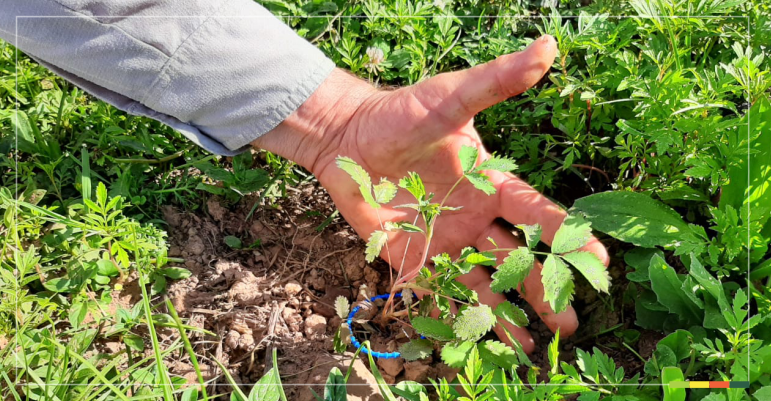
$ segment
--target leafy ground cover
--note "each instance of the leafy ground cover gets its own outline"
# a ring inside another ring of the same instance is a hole
[[[220,159],[195,148],[169,128],[147,119],[130,116],[91,98],[26,57],[4,42],[0,48],[0,206],[3,210],[0,275],[0,397],[13,400],[170,399],[315,399],[302,383],[341,384],[363,372],[319,358],[318,354],[350,351],[342,323],[348,306],[376,293],[408,290],[396,306],[408,319],[399,324],[377,318],[377,307],[353,326],[356,335],[378,349],[401,350],[407,360],[366,362],[384,399],[528,399],[635,400],[660,399],[761,400],[771,398],[771,258],[768,247],[771,236],[771,114],[768,52],[771,26],[767,2],[728,1],[555,2],[556,9],[509,1],[271,1],[263,3],[342,66],[380,86],[411,84],[440,72],[469,67],[522,48],[541,32],[559,40],[559,55],[549,76],[525,94],[480,113],[475,122],[488,147],[511,160],[503,164],[570,210],[562,242],[549,249],[538,243],[537,227],[514,228],[529,243],[501,261],[471,249],[457,260],[439,254],[431,263],[443,274],[390,283],[387,267],[374,259],[380,236],[368,245],[356,239],[312,177],[289,162],[264,152]],[[531,258],[541,258],[554,272],[546,286],[548,299],[558,310],[572,301],[582,326],[572,339],[557,339],[517,299],[494,310],[474,305],[474,294],[452,280],[472,264],[497,266],[495,290],[508,291],[520,282]],[[486,330],[498,318],[533,329],[537,350],[528,356],[495,340]],[[611,251],[609,278],[593,268],[595,262],[573,252],[590,227]],[[655,385],[680,380],[749,380],[749,389],[683,391]],[[449,297],[469,304],[456,314],[446,308],[439,320],[428,316],[428,310]],[[433,210],[414,176],[402,182],[428,214]],[[483,168],[470,161],[467,181],[484,190]],[[342,386],[316,387],[326,400],[346,399]],[[409,286],[432,290],[434,296],[410,303]],[[393,221],[391,228],[426,235],[427,231]]]

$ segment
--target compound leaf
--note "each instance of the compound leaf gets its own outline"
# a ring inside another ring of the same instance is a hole
[[[458,338],[465,340],[471,340],[476,341],[493,328],[497,320],[491,308],[487,305],[470,306],[466,308],[457,316],[453,325],[453,330]]]
[[[416,199],[416,200],[421,201],[425,197],[426,193],[425,187],[422,180],[418,174],[414,172],[410,172],[407,177],[402,178],[399,182],[399,187],[405,189],[411,193]]]
[[[574,288],[572,273],[565,263],[558,257],[554,255],[549,255],[544,262],[542,273],[542,282],[544,286],[544,300],[550,304],[555,313],[559,313],[565,310],[573,296]]]
[[[495,194],[496,190],[488,176],[487,176],[482,173],[477,173],[475,172],[466,174],[465,176],[474,186],[476,188],[488,195]]]
[[[498,268],[492,276],[493,281],[490,287],[493,292],[500,293],[519,286],[529,274],[533,267],[534,257],[527,247],[519,247],[517,250],[511,251],[502,264]]]
[[[572,252],[561,256],[582,273],[582,274],[596,290],[607,293],[610,285],[610,277],[605,267],[596,255],[591,252],[582,251],[580,252]]]
[[[426,317],[416,317],[411,320],[412,327],[421,335],[441,341],[452,341],[455,337],[452,327],[438,320]]]
[[[591,237],[591,224],[585,220],[583,216],[576,214],[567,215],[562,224],[556,232],[554,238],[552,245],[552,252],[560,254],[573,251],[580,248],[586,244]]]
[[[522,309],[508,301],[502,301],[496,308],[494,312],[495,315],[505,320],[518,327],[526,327],[529,323],[528,319],[525,313]]]
[[[459,152],[459,157],[462,169],[464,174],[472,171],[476,163],[478,156],[478,150],[476,147],[468,146],[463,145]]]
[[[384,231],[376,230],[371,235],[367,243],[365,253],[367,262],[372,262],[379,256],[382,249],[387,239],[387,235]]]
[[[433,348],[432,344],[430,340],[422,339],[412,340],[410,342],[403,344],[400,348],[400,354],[405,360],[412,361],[429,357],[433,353]]]

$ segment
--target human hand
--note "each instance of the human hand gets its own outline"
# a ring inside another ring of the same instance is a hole
[[[385,221],[414,221],[416,211],[408,209],[396,209],[388,205],[410,203],[409,195],[400,192],[396,199],[376,212],[363,200],[356,183],[334,163],[337,155],[349,157],[363,167],[376,182],[381,176],[395,182],[412,170],[420,174],[428,192],[436,193],[436,199],[442,199],[463,174],[457,153],[463,145],[479,148],[480,160],[489,158],[473,125],[473,116],[488,107],[521,93],[539,81],[552,65],[557,49],[553,37],[545,36],[531,43],[527,49],[463,71],[441,74],[418,84],[391,91],[379,90],[341,71],[335,71],[294,114],[275,129],[252,143],[291,159],[309,169],[327,190],[342,214],[360,236],[366,238]],[[501,218],[512,224],[540,224],[543,229],[542,240],[549,245],[567,213],[513,174],[487,171],[497,191],[493,196],[486,195],[464,180],[446,201],[446,206],[463,206],[462,210],[443,213],[436,223],[428,257],[445,252],[456,258],[463,247],[473,246],[482,251],[494,248],[487,238],[492,238],[500,248],[517,248],[521,242],[497,220]],[[562,336],[573,335],[578,325],[575,312],[571,307],[556,315],[543,297],[544,291],[540,277],[542,266],[536,261],[536,267],[523,283],[520,293],[553,332],[559,328]],[[418,235],[413,235],[406,253],[409,235],[401,232],[389,233],[388,247],[380,254],[394,268],[407,274],[420,268],[424,259],[424,239]],[[491,278],[486,269],[478,267],[458,280],[478,293],[479,301],[494,307],[505,299],[504,294],[495,294],[490,289]],[[527,330],[504,323],[528,353],[534,349],[534,342]],[[582,250],[593,251],[606,266],[609,257],[601,243],[593,237]],[[494,329],[503,342],[509,342],[500,324]],[[499,252],[498,260],[505,258],[507,252]]]

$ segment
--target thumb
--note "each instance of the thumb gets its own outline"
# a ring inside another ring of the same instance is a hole
[[[523,92],[538,82],[550,68],[557,54],[557,44],[552,36],[546,35],[532,42],[524,51],[503,55],[492,61],[461,71],[441,74],[418,85],[416,94],[424,105],[429,105],[455,123],[464,124],[478,112]]]

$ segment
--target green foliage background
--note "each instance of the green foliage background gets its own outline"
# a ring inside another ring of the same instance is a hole
[[[769,3],[732,0],[536,1],[475,0],[301,1],[274,0],[261,2],[343,67],[383,87],[416,83],[438,73],[470,67],[523,48],[543,32],[559,39],[559,55],[549,76],[528,92],[479,114],[475,123],[488,147],[517,160],[521,177],[567,207],[586,194],[622,189],[650,198],[666,210],[662,215],[634,216],[634,203],[613,215],[627,223],[642,219],[647,231],[634,235],[614,229],[613,221],[592,220],[593,227],[631,245],[623,249],[631,283],[622,295],[638,299],[637,325],[669,333],[639,376],[627,377],[600,351],[578,353],[578,367],[553,364],[551,383],[573,380],[589,383],[661,382],[664,369],[681,369],[687,378],[720,379],[751,376],[754,394],[768,393],[771,336],[768,244],[771,237],[769,184],[771,157],[768,55],[771,38]],[[180,383],[166,372],[162,359],[176,350],[194,357],[184,334],[190,331],[174,314],[155,311],[149,297],[163,292],[167,280],[186,276],[168,260],[159,208],[169,203],[195,211],[210,192],[236,203],[245,194],[256,193],[269,202],[306,175],[292,164],[269,154],[220,159],[190,145],[181,135],[153,120],[127,115],[83,93],[25,56],[6,43],[0,43],[0,207],[4,211],[0,254],[0,340],[21,345],[15,354],[8,345],[0,353],[0,398],[23,399],[19,392],[41,399],[126,399],[139,396],[196,399],[200,394],[173,387],[137,386],[128,383]],[[149,294],[142,305],[112,317],[94,312],[111,302],[109,292],[125,274],[136,269]],[[125,344],[124,351],[115,356],[82,356],[99,335],[100,324]],[[580,399],[656,399],[660,394],[619,386]],[[178,328],[181,339],[162,350],[152,329],[156,324]],[[484,371],[466,350],[460,354],[470,381],[488,376]],[[123,372],[117,364],[146,348],[153,347],[154,358],[138,358]],[[542,386],[526,396],[557,400],[561,393]],[[711,399],[750,399],[747,391],[726,391]],[[655,227],[676,228],[683,236],[655,237]],[[603,203],[599,197],[581,206],[584,212]],[[79,383],[83,386],[41,386],[45,382]],[[437,386],[440,397],[451,396],[451,386]],[[87,311],[103,318],[84,324]],[[757,318],[753,321],[741,311],[749,307]],[[752,324],[753,338],[742,329]],[[674,252],[682,259],[672,268]],[[742,355],[755,357],[748,365]],[[54,360],[61,369],[48,369]]]

